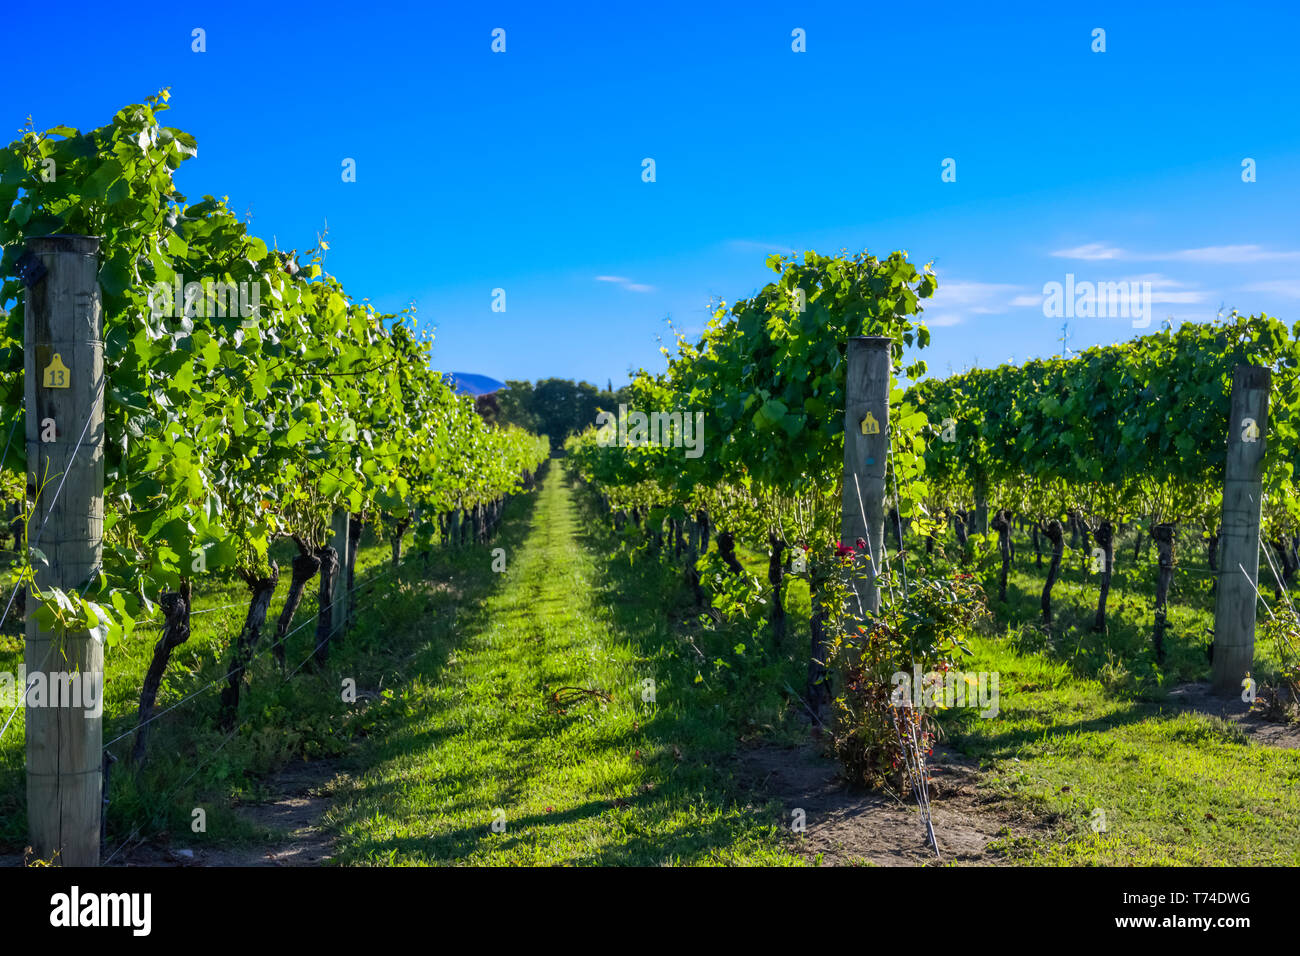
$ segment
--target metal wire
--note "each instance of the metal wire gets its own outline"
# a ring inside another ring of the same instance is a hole
[[[888,452],[889,456],[889,470],[893,479],[895,492],[895,514],[898,539],[900,546],[898,554],[902,579],[902,585],[904,604],[908,598],[908,588],[904,550],[902,546],[903,534],[901,519],[901,497],[899,493],[896,467],[894,461],[894,444],[892,431],[890,431]]]
[[[165,802],[170,799],[194,778],[197,774],[244,726],[247,719],[238,723],[216,748],[200,761],[188,777],[162,797],[159,802]],[[106,866],[133,839],[141,832],[144,824],[140,824],[121,842],[116,850],[105,860],[99,865]]]
[[[133,734],[141,728],[203,694],[215,686],[227,680],[238,671],[233,670],[195,691],[176,703],[152,715],[148,719],[116,737],[104,745],[105,749]],[[313,617],[309,617],[287,633],[281,639],[263,647],[246,661],[242,668],[246,670],[251,663],[261,657],[267,652],[282,644],[305,627],[316,622]],[[395,569],[391,567],[386,571],[358,584],[349,591],[349,595],[366,586],[370,585],[392,573]],[[335,627],[330,633],[331,638],[338,629]],[[304,665],[300,665],[294,673]]]
[[[904,736],[900,728],[897,710],[891,706],[891,716],[903,759],[907,780],[919,807],[925,828],[927,839],[936,854],[936,858],[941,858],[933,826],[929,802],[929,775],[919,741],[916,736],[915,722],[908,716],[908,736]]]
[[[216,612],[233,608],[244,608],[248,606],[244,603],[233,604],[191,612],[190,617]],[[166,626],[166,621],[148,621],[141,624],[137,625],[136,630],[160,628]]]
[[[208,754],[196,765],[194,769],[181,783],[174,787],[166,794],[162,797],[160,802],[164,802],[168,800],[186,786],[213,757],[232,740],[237,733],[244,727],[249,718],[245,718],[245,720],[238,722],[235,726],[216,748]],[[135,827],[132,831],[104,861],[99,865],[106,866],[140,833],[143,828],[143,823]],[[399,570],[399,566],[390,566],[386,571],[356,585],[348,591],[350,595],[363,588],[371,585],[393,573],[394,571]],[[138,725],[141,727],[155,719],[172,710],[179,706],[186,701],[191,699],[198,694],[225,679],[225,677],[216,681],[175,705],[162,712],[155,715],[143,724]],[[119,741],[135,732],[137,727],[109,742],[104,749],[107,750],[108,746]],[[308,624],[312,623],[312,619],[308,618],[303,624],[286,634],[284,640]],[[303,666],[300,664],[290,676]],[[338,630],[336,629],[331,630],[331,636]],[[270,648],[264,648],[265,651]]]
[[[45,518],[35,537],[28,546],[28,553],[35,548],[46,525],[66,481],[67,469],[65,469],[55,494],[49,505]],[[92,406],[88,412],[85,425],[71,456],[69,463],[76,457],[83,442],[90,423],[93,418],[94,403],[99,401],[102,396],[105,381],[101,380],[99,392],[92,401]],[[0,614],[0,627],[5,621],[21,586],[16,586],[13,591],[3,614]],[[15,418],[15,424],[11,430],[10,439],[17,422]],[[8,443],[4,451],[7,457]],[[3,458],[0,458],[0,467],[3,463]]]
[[[101,377],[99,390],[93,399],[91,407],[87,414],[86,421],[81,434],[69,460],[69,465],[76,458],[94,415],[95,403],[101,400],[104,388],[105,380]],[[30,547],[35,548],[53,512],[54,507],[65,484],[69,469],[65,469],[60,478],[60,482],[50,503],[44,519]]]

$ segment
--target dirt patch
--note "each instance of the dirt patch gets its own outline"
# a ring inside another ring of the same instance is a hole
[[[932,759],[931,815],[941,855],[939,862],[927,842],[920,813],[914,802],[901,802],[889,794],[850,789],[840,775],[838,765],[811,742],[795,747],[761,746],[740,754],[741,777],[757,798],[778,800],[786,808],[784,825],[790,827],[790,812],[800,807],[806,813],[806,832],[796,839],[803,855],[824,865],[920,866],[941,863],[1001,865],[1007,862],[990,843],[1025,834],[1029,828],[1001,798],[980,791],[980,771],[958,754],[938,746]]]
[[[221,847],[194,847],[179,843],[174,844],[131,841],[121,847],[111,846],[104,852],[102,865],[131,867],[320,866],[333,856],[333,835],[323,829],[321,821],[332,801],[334,793],[347,778],[339,771],[339,761],[323,760],[293,764],[262,782],[269,795],[266,800],[237,806],[235,811],[252,825],[276,832],[277,838],[270,845]],[[0,854],[0,867],[23,866],[23,854]]]
[[[1174,707],[1221,718],[1235,725],[1251,740],[1262,745],[1287,749],[1300,749],[1300,723],[1271,720],[1252,710],[1251,705],[1241,700],[1239,695],[1223,698],[1213,695],[1210,683],[1197,682],[1179,685],[1169,692],[1169,701]]]
[[[251,824],[277,832],[280,838],[270,845],[220,848],[189,847],[182,844],[128,846],[116,854],[108,866],[200,866],[213,867],[236,866],[320,866],[333,856],[333,836],[321,826],[321,820],[332,802],[333,794],[345,777],[339,772],[339,761],[322,760],[293,764],[263,782],[270,794],[267,800],[236,806],[236,812]]]

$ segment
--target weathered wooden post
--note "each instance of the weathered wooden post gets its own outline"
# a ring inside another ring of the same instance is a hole
[[[975,504],[974,525],[974,533],[988,534],[990,528],[988,512],[987,491],[987,479],[981,475],[976,478],[974,485]]]
[[[26,444],[29,498],[34,499],[29,530],[36,587],[80,591],[98,570],[102,554],[104,466],[104,379],[101,294],[97,283],[99,238],[67,235],[30,239],[24,272]],[[51,632],[40,629],[35,618],[39,603],[29,591],[24,659],[30,688],[26,701],[26,751],[29,836],[37,857],[73,866],[99,865],[103,762],[102,731],[103,644],[87,631]]]
[[[846,375],[841,540],[846,547],[856,547],[859,540],[868,544],[868,555],[858,555],[848,581],[858,597],[847,612],[856,615],[859,603],[864,617],[880,611],[879,576],[884,569],[876,566],[883,554],[885,522],[885,479],[889,446],[888,441],[889,385],[891,366],[891,341],[886,337],[853,337],[848,342]],[[810,621],[811,647],[807,680],[808,706],[817,721],[824,723],[828,720],[833,695],[826,663],[828,654],[827,615],[818,598],[830,574],[828,567],[815,566],[809,568],[813,610]]]
[[[336,639],[345,628],[348,615],[350,597],[347,570],[351,567],[350,554],[351,544],[349,511],[338,508],[333,519],[330,543],[337,553],[338,565],[333,593],[333,604],[331,629],[332,639]]]
[[[348,549],[345,580],[345,627],[350,629],[353,623],[355,587],[354,578],[356,557],[359,548],[364,526],[364,511],[361,515],[349,514],[347,527],[348,531]]]
[[[1266,448],[1268,399],[1271,382],[1271,369],[1255,366],[1235,367],[1230,408],[1220,539],[1221,557],[1216,599],[1212,683],[1216,695],[1240,695],[1244,677],[1253,667],[1261,517],[1262,463]]]
[[[876,613],[880,607],[880,595],[877,577],[882,570],[874,565],[883,551],[884,537],[886,470],[889,448],[888,429],[891,340],[887,337],[867,336],[850,338],[847,357],[844,457],[841,540],[851,548],[860,537],[867,542],[874,560],[863,562],[868,572],[852,582],[866,613]]]

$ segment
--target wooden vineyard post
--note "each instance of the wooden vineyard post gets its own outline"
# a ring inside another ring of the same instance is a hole
[[[862,337],[850,338],[847,357],[841,541],[852,548],[860,537],[867,542],[872,559],[864,562],[866,577],[856,577],[852,584],[860,599],[864,613],[873,614],[880,610],[880,597],[877,579],[881,570],[875,564],[883,553],[885,481],[888,452],[889,385],[891,366],[891,340],[886,337]]]
[[[337,553],[338,567],[334,582],[331,625],[332,639],[337,639],[345,627],[348,615],[350,596],[348,591],[346,570],[349,566],[350,548],[350,516],[348,510],[340,509],[335,512],[332,525],[331,538],[331,545]]]
[[[975,502],[975,532],[981,534],[987,534],[989,530],[989,524],[987,494],[987,480],[980,476],[975,482],[974,488]]]
[[[104,466],[104,380],[101,293],[97,282],[99,238],[83,236],[52,236],[30,239],[24,276],[26,444],[29,498],[34,499],[28,533],[36,586],[80,592],[98,571],[102,554]],[[38,858],[73,866],[98,866],[100,851],[103,759],[102,740],[103,644],[88,632],[43,631],[36,623],[37,599],[28,591],[24,658],[29,688],[26,712],[26,755],[29,837]]]
[[[891,341],[884,337],[853,337],[848,342],[846,378],[841,540],[846,547],[857,547],[859,540],[869,545],[867,555],[859,554],[847,582],[858,596],[847,611],[857,615],[859,603],[864,617],[876,614],[880,610],[879,562],[883,553],[885,524],[884,498],[888,447],[889,378],[891,367]],[[826,664],[828,652],[826,611],[819,601],[819,594],[827,579],[828,569],[816,565],[809,569],[813,612],[810,619],[811,647],[807,680],[808,707],[817,721],[824,724],[829,718],[833,696]]]
[[[1220,538],[1221,557],[1216,600],[1212,677],[1213,689],[1217,695],[1241,694],[1244,676],[1253,669],[1261,522],[1262,464],[1266,447],[1268,398],[1271,382],[1271,370],[1265,367],[1238,366],[1234,371],[1230,410]]]

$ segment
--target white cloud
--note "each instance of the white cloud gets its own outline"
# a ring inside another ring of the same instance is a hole
[[[1159,273],[1145,273],[1143,274],[1124,277],[1124,281],[1135,282],[1150,282],[1153,288],[1160,288],[1164,289],[1186,287],[1187,284]]]
[[[1160,261],[1186,262],[1221,265],[1234,265],[1284,261],[1300,261],[1300,251],[1270,250],[1256,244],[1245,244],[1209,246],[1151,253],[1136,252],[1095,242],[1072,248],[1055,251],[1049,254],[1055,257],[1090,261],[1103,260]]]
[[[1269,293],[1296,298],[1300,298],[1300,280],[1290,279],[1273,280],[1255,283],[1245,286],[1244,291]]]
[[[948,280],[939,277],[938,286],[932,298],[920,300],[924,311],[922,321],[928,325],[941,327],[959,324],[969,315],[1001,314],[1017,304],[1022,290],[1018,285],[960,280]],[[1041,298],[1035,298],[1028,304],[1041,305]]]
[[[1099,242],[1095,242],[1072,248],[1054,251],[1050,254],[1055,257],[1085,260],[1103,260],[1123,258],[1125,254],[1123,250],[1115,247],[1111,247]]]
[[[1103,269],[1092,267],[1080,272],[1072,270],[1050,280],[1039,294],[1018,295],[1011,301],[1014,306],[1043,308],[1046,315],[1049,303],[1060,300],[1049,297],[1049,286],[1055,286],[1054,296],[1059,297],[1063,291],[1076,298],[1091,299],[1095,318],[1118,318],[1137,317],[1157,306],[1186,306],[1203,304],[1215,293],[1159,273],[1130,274],[1117,276]],[[1066,316],[1073,315],[1073,309],[1067,304]]]
[[[1300,261],[1300,251],[1283,251],[1267,250],[1257,244],[1214,246],[1180,250],[1163,254],[1149,256],[1145,258],[1218,264],[1249,264],[1270,261]]]
[[[595,281],[613,283],[618,285],[628,291],[643,293],[654,291],[654,287],[646,284],[633,282],[629,278],[618,276],[601,275],[594,277]]]
[[[1148,273],[1140,275],[1125,277],[1122,281],[1127,281],[1131,288],[1136,288],[1138,283],[1149,282],[1152,290],[1151,297],[1152,304],[1198,304],[1204,302],[1209,292],[1187,288],[1187,284],[1158,273]]]
[[[958,280],[946,280],[940,276],[938,283],[938,287],[929,302],[940,303],[945,306],[962,306],[979,309],[986,312],[1005,311],[1005,307],[1010,304],[1010,296],[1021,290],[1017,285]]]

